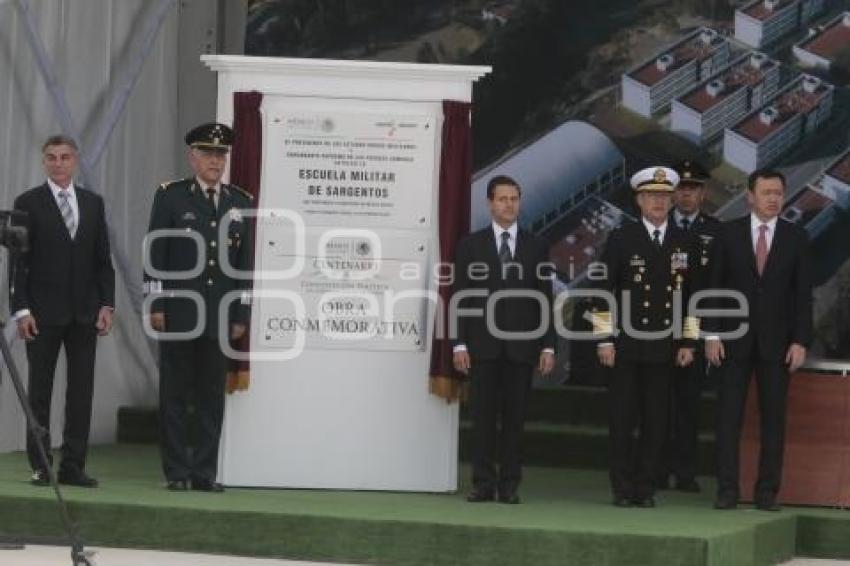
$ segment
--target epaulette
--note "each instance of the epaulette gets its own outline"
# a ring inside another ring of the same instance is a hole
[[[250,193],[244,189],[240,187],[233,184],[228,184],[228,187],[241,194],[245,197],[250,201],[254,201],[254,196]]]
[[[174,180],[168,181],[163,183],[159,185],[158,190],[165,190],[169,188],[173,185],[182,181],[186,179],[176,179]]]

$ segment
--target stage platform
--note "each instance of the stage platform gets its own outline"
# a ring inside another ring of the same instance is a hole
[[[98,490],[65,489],[86,544],[95,545],[389,565],[596,565],[705,565],[720,566],[773,564],[798,556],[850,559],[850,510],[787,507],[780,513],[764,513],[745,507],[728,513],[711,509],[711,484],[703,477],[704,494],[660,493],[656,509],[618,509],[609,504],[606,473],[592,470],[529,468],[521,492],[523,505],[466,504],[463,493],[445,495],[331,491],[232,489],[223,494],[166,492],[160,476],[157,448],[148,445],[119,445],[92,449],[89,469],[103,484]],[[0,455],[0,536],[33,542],[54,540],[62,534],[51,489],[29,486],[25,455],[19,453]]]

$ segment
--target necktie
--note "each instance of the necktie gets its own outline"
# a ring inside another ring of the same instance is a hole
[[[76,222],[74,218],[73,211],[69,202],[69,195],[67,190],[62,190],[58,192],[59,198],[59,206],[62,217],[71,238],[74,238],[76,230]]]
[[[660,248],[662,244],[660,237],[661,236],[661,232],[658,228],[653,231],[653,243]]]
[[[684,231],[688,231],[690,227],[691,222],[689,218],[685,217],[683,217],[681,221],[681,226]]]
[[[209,202],[214,212],[216,212],[215,196],[216,192],[214,188],[207,188],[206,190],[208,202]]]
[[[500,261],[504,264],[509,262],[512,260],[512,256],[510,248],[508,242],[510,238],[510,233],[506,231],[501,233],[501,242],[498,253]]]
[[[757,268],[759,275],[762,275],[768,256],[768,250],[766,234],[769,227],[765,224],[759,225],[759,234],[756,245],[756,258]]]

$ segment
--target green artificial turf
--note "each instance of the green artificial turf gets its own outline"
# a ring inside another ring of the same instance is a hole
[[[610,505],[606,473],[591,470],[528,468],[521,492],[523,505],[469,504],[464,500],[465,484],[459,494],[433,494],[300,490],[229,489],[225,494],[174,493],[164,490],[155,446],[119,445],[93,448],[88,470],[103,483],[97,491],[72,488],[64,490],[87,544],[197,551],[271,557],[401,565],[464,564],[485,566],[569,564],[592,565],[763,565],[789,559],[793,554],[845,557],[850,549],[849,516],[839,511],[786,508],[782,513],[766,513],[744,508],[729,513],[711,510],[711,485],[703,478],[704,494],[660,493],[656,509],[620,509]],[[19,453],[0,456],[0,535],[21,537],[62,535],[51,491],[29,485],[25,455]],[[464,481],[469,470],[461,469]]]

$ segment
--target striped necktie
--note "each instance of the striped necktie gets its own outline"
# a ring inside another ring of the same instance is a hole
[[[74,238],[77,226],[74,216],[72,208],[69,202],[69,194],[67,190],[60,190],[58,194],[59,198],[59,207],[63,220],[72,239]]]

